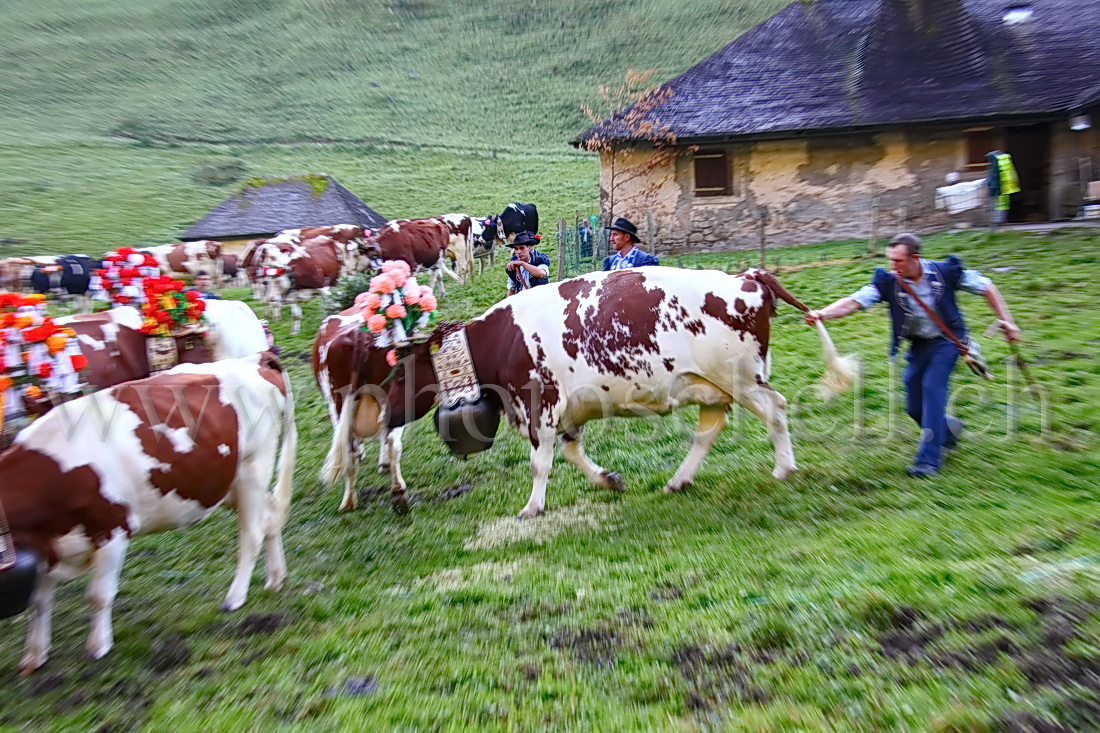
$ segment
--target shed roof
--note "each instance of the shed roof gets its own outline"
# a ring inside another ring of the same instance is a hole
[[[368,228],[378,228],[385,224],[386,220],[326,173],[299,176],[271,178],[253,178],[246,182],[239,191],[220,203],[208,215],[188,229],[183,236],[183,240],[214,239],[270,234],[287,229],[340,224],[353,224]]]

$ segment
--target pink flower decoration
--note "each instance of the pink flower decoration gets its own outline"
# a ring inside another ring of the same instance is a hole
[[[354,303],[354,307],[362,309],[365,305],[366,300],[370,294],[365,292],[358,294],[355,298]]]
[[[368,317],[366,321],[369,330],[374,333],[380,333],[385,329],[388,322],[387,318],[383,315],[375,314]]]
[[[411,291],[417,291],[418,293],[420,287],[415,277],[411,276],[407,278],[404,286],[403,286],[406,292]]]
[[[427,295],[423,295],[423,290],[420,292],[422,293],[419,305],[424,312],[431,312],[437,309],[437,301],[434,295],[429,291]]]
[[[421,301],[419,288],[411,289],[406,288],[405,291],[407,293],[404,298],[404,303],[407,305],[415,305]]]
[[[367,293],[359,295],[359,297],[363,298],[361,305],[358,297],[355,304],[372,313],[375,313],[381,304],[381,296],[377,293]]]
[[[388,365],[392,367],[397,365],[397,358],[396,351],[391,348],[386,354],[386,360]]]
[[[408,277],[411,272],[410,266],[403,260],[388,260],[382,264],[381,269],[383,274],[391,274],[394,272],[399,271],[403,272],[404,276]]]
[[[375,293],[384,294],[392,293],[396,287],[394,280],[388,274],[382,274],[371,279],[370,284],[370,291]]]
[[[385,312],[385,317],[393,319],[402,319],[406,317],[407,313],[406,308],[402,305],[396,304],[388,306]]]

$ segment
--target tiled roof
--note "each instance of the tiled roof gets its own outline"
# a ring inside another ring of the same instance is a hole
[[[303,176],[280,178],[251,179],[237,192],[213,209],[208,215],[185,232],[182,238],[186,240],[226,238],[270,234],[286,229],[343,224],[353,224],[368,228],[379,228],[387,221],[327,174],[312,174]]]
[[[745,135],[780,135],[784,133],[1061,113],[1100,99],[1100,0],[799,0],[666,84],[674,92],[668,102],[649,113],[684,141]],[[1019,22],[1006,23],[1007,10],[1027,6],[1031,16]],[[627,137],[622,129],[603,128],[614,136]],[[601,127],[596,126],[582,134],[580,141]]]

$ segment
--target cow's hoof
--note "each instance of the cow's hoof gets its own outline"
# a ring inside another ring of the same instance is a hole
[[[534,518],[542,514],[544,510],[540,508],[526,507],[519,514],[517,517],[517,521]]]
[[[625,487],[621,475],[616,472],[604,472],[605,487],[610,490],[619,493],[625,493]]]
[[[355,503],[342,503],[337,510],[342,513],[353,511],[357,508]]]
[[[405,515],[409,513],[409,503],[407,498],[403,495],[401,496],[392,498],[391,503],[394,513],[400,515]]]
[[[387,463],[386,465],[378,465],[378,473],[385,474],[390,472],[390,467]]]
[[[775,480],[783,481],[798,469],[794,465],[789,467],[776,467],[772,474]]]
[[[670,483],[666,485],[665,490],[664,488],[665,493],[677,493],[692,486],[693,482],[688,481],[688,482]]]
[[[222,605],[220,609],[223,612],[233,612],[237,610],[242,606],[244,602],[243,600],[234,602],[232,601],[226,600]]]

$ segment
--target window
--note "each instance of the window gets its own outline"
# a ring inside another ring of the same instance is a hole
[[[700,150],[694,156],[694,165],[695,183],[694,192],[696,197],[724,196],[732,194],[730,163],[727,152],[719,150]]]
[[[986,163],[986,153],[1001,147],[1001,138],[1000,131],[991,127],[975,128],[965,131],[967,150],[966,167],[971,169],[984,167]]]

